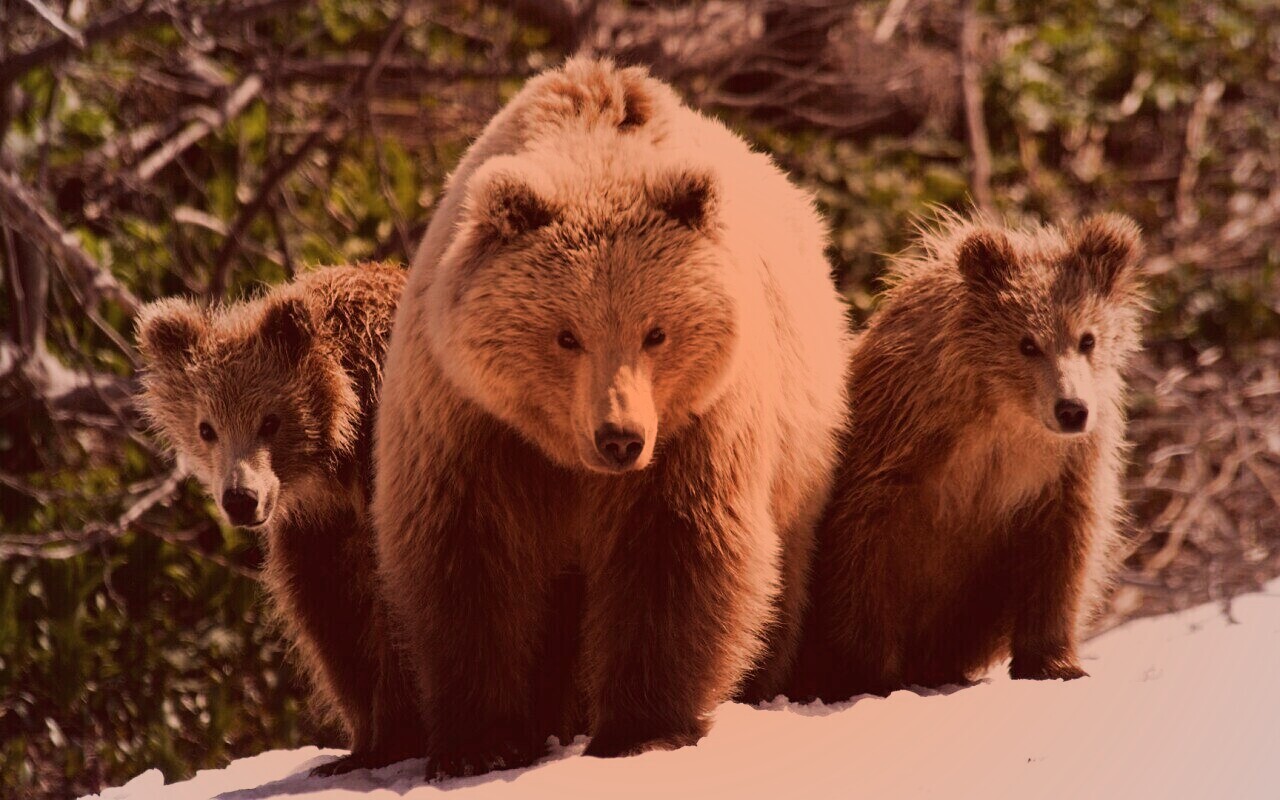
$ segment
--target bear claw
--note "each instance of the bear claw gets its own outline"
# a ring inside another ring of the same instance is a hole
[[[660,736],[646,737],[633,737],[602,734],[593,736],[583,755],[604,758],[629,757],[652,751],[660,751],[673,750],[688,746],[696,745],[702,736],[692,733],[680,732]]]

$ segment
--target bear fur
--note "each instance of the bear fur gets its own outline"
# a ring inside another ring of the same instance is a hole
[[[287,636],[294,643],[324,708],[335,713],[349,735],[352,754],[317,770],[329,774],[416,756],[423,732],[410,700],[411,682],[395,648],[377,590],[374,545],[369,506],[373,486],[372,430],[395,305],[405,283],[406,271],[390,266],[366,265],[317,269],[252,300],[214,309],[183,299],[164,299],[143,308],[138,327],[139,346],[145,361],[140,406],[147,418],[210,492],[231,523],[265,530],[267,547],[264,581]]]
[[[1138,228],[1126,218],[1103,215],[1071,227],[1012,230],[951,215],[923,234],[920,248],[892,268],[890,290],[855,346],[849,374],[849,411],[832,498],[819,529],[809,618],[792,697],[840,701],[858,693],[885,693],[901,687],[962,683],[1009,655],[1014,678],[1069,679],[1084,675],[1075,652],[1081,626],[1096,606],[1113,559],[1122,512],[1120,486],[1125,455],[1123,365],[1138,348],[1144,302],[1139,271],[1141,249]]]
[[[845,313],[823,253],[827,236],[809,196],[726,128],[682,106],[668,87],[643,73],[601,61],[575,60],[530,82],[492,122],[462,162],[420,248],[395,323],[376,435],[378,471],[374,507],[384,591],[404,638],[428,729],[429,768],[440,777],[529,764],[542,753],[548,736],[591,731],[587,755],[613,756],[694,744],[706,733],[710,711],[750,680],[760,696],[780,690],[794,654],[814,524],[825,501],[843,407],[848,341]]]

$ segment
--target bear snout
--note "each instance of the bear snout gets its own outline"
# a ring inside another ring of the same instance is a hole
[[[1084,432],[1088,418],[1088,408],[1082,401],[1072,398],[1058,399],[1054,407],[1054,415],[1062,432],[1070,434]]]
[[[628,469],[635,465],[644,448],[645,441],[642,433],[632,429],[626,428],[610,423],[606,423],[596,430],[594,438],[597,451],[605,466],[620,471]]]
[[[259,518],[259,497],[256,491],[241,487],[226,489],[221,498],[222,507],[230,522],[237,526],[252,526],[260,524],[265,520]]]

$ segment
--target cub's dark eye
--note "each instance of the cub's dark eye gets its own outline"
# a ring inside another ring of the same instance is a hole
[[[1041,351],[1033,339],[1029,336],[1022,339],[1020,345],[1020,351],[1024,356],[1031,357],[1040,355]]]
[[[268,438],[274,435],[278,430],[280,426],[280,420],[278,416],[274,414],[270,414],[265,417],[262,422],[259,431],[259,436],[263,438]]]
[[[644,346],[647,348],[655,347],[666,341],[666,334],[664,330],[660,328],[653,328],[646,336],[644,340]]]
[[[1094,348],[1096,343],[1094,335],[1090,333],[1085,333],[1081,338],[1079,344],[1079,351],[1086,354],[1091,352]]]
[[[567,350],[577,350],[581,349],[581,344],[571,331],[565,330],[559,333],[557,337],[557,342],[559,346]]]
[[[201,422],[198,428],[198,432],[201,439],[206,442],[216,442],[217,436],[212,426],[206,422]]]

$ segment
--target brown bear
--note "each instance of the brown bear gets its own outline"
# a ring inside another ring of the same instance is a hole
[[[209,491],[231,524],[266,531],[264,580],[286,634],[294,643],[326,709],[335,712],[349,735],[352,754],[316,769],[326,775],[416,756],[423,732],[411,700],[412,684],[393,643],[376,587],[374,540],[368,506],[372,495],[372,430],[394,310],[407,275],[403,269],[378,264],[317,269],[254,300],[212,309],[184,299],[165,299],[144,307],[137,329],[145,363],[139,407]]]
[[[725,127],[682,106],[669,88],[638,70],[578,59],[529,83],[472,146],[419,250],[394,326],[377,426],[377,479],[374,508],[385,594],[404,636],[428,727],[429,770],[436,778],[528,764],[540,756],[549,735],[573,733],[580,686],[593,756],[615,756],[697,743],[713,708],[743,685],[753,667],[759,695],[779,688],[795,649],[813,528],[826,496],[843,405],[848,336],[844,312],[823,253],[826,235],[810,197]]]
[[[1068,679],[1084,676],[1075,650],[1081,624],[1096,604],[1116,544],[1125,438],[1123,366],[1139,346],[1142,300],[1139,229],[1122,216],[1096,216],[1074,227],[1010,230],[950,215],[936,229],[924,231],[918,251],[895,262],[884,301],[855,345],[849,376],[849,413],[830,504],[819,527],[810,610],[792,698],[842,700],[858,693],[885,693],[901,687],[963,683],[1007,655],[1013,678]]]

